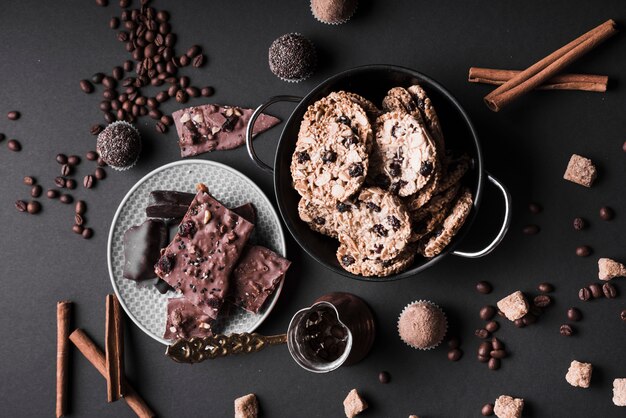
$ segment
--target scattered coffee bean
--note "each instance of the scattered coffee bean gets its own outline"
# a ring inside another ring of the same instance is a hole
[[[95,151],[88,151],[85,156],[87,160],[92,161],[96,161],[98,158],[98,153]]]
[[[31,196],[35,198],[37,198],[41,196],[42,192],[42,187],[39,185],[34,185],[31,189]]]
[[[520,328],[524,328],[526,325],[525,321],[521,318],[517,319],[514,322],[515,327]]]
[[[81,225],[74,224],[72,228],[72,231],[77,234],[82,234],[84,227]]]
[[[109,0],[96,0],[96,4],[99,6],[103,7],[107,7],[109,2],[107,1]]]
[[[485,325],[485,329],[491,333],[493,333],[499,329],[499,325],[498,322],[494,321],[490,321]]]
[[[534,324],[537,320],[537,315],[536,315],[532,313],[527,313],[522,319],[523,324],[524,326],[528,326]]]
[[[79,156],[77,155],[72,155],[68,157],[68,164],[71,166],[76,166],[80,164],[81,160]]]
[[[99,124],[95,124],[90,127],[90,133],[93,135],[98,135],[103,130],[103,126]]]
[[[483,406],[481,410],[481,414],[484,416],[492,416],[494,412],[494,405],[489,403]]]
[[[175,95],[175,98],[176,102],[183,104],[187,102],[188,101],[188,97],[187,93],[183,90],[178,90]]]
[[[573,226],[575,230],[582,230],[586,228],[587,227],[587,223],[583,218],[577,217],[576,217],[573,222]]]
[[[455,348],[450,350],[449,349],[447,356],[449,360],[455,362],[459,360],[462,357],[463,351],[457,348]]]
[[[100,73],[95,73],[91,78],[92,83],[97,84],[101,84],[103,79],[105,75],[104,74],[99,72]]]
[[[540,283],[537,288],[540,292],[545,293],[550,293],[554,291],[554,289],[553,285],[549,283],[543,282],[544,283]]]
[[[533,302],[535,306],[540,308],[544,308],[548,306],[552,303],[552,300],[550,296],[546,295],[537,295],[533,300]]]
[[[23,183],[26,185],[31,186],[35,184],[36,184],[36,180],[34,177],[30,176],[25,176],[23,179]]]
[[[480,338],[483,339],[489,338],[490,334],[489,335],[489,331],[484,328],[480,328],[482,329],[478,329],[475,331],[475,335]]]
[[[587,301],[592,297],[590,289],[586,287],[579,289],[579,291],[578,296],[581,301]]]
[[[588,287],[593,298],[600,298],[604,296],[601,285],[600,285],[596,283],[591,283]]]
[[[92,93],[94,91],[94,87],[92,83],[88,80],[84,79],[82,81],[81,79],[79,84],[82,91],[88,94]]]
[[[84,239],[90,239],[93,235],[93,230],[90,228],[84,228],[84,229],[81,234]]]
[[[538,203],[532,202],[529,205],[529,211],[534,214],[538,214],[541,213],[543,208]]]
[[[576,248],[576,255],[580,257],[586,257],[590,255],[592,251],[590,247],[586,245],[584,245]]]
[[[582,318],[582,314],[580,310],[574,307],[568,309],[567,314],[568,319],[571,321],[577,322],[581,320]]]
[[[481,308],[479,314],[481,319],[486,320],[491,320],[495,315],[497,311],[495,307],[490,305],[486,305]]]
[[[71,166],[68,164],[63,164],[61,168],[61,175],[65,177],[70,175],[72,170],[71,171]]]
[[[156,123],[156,131],[163,134],[164,132],[165,134],[168,130],[168,127],[160,121]]]
[[[7,118],[10,120],[14,121],[20,118],[21,115],[20,112],[16,111],[11,111],[7,113]]]
[[[501,359],[506,358],[507,354],[505,350],[493,350],[490,352],[490,356],[497,359]]]
[[[617,290],[615,286],[610,283],[606,283],[602,285],[602,290],[603,292],[605,297],[609,299],[612,299],[617,297]]]
[[[601,219],[607,221],[608,221],[612,220],[614,216],[614,212],[613,209],[607,206],[605,206],[600,209],[599,214]]]
[[[502,341],[495,337],[493,337],[491,343],[493,347],[494,350],[504,350],[504,344]]]
[[[569,336],[573,335],[574,331],[573,327],[570,325],[568,324],[564,324],[560,326],[560,334],[563,336]]]
[[[114,29],[118,29],[120,24],[120,22],[119,18],[115,17],[112,17],[109,21],[109,28]]]
[[[86,175],[83,180],[83,186],[88,189],[92,188],[94,184],[94,176],[92,175]]]
[[[28,213],[32,214],[36,214],[40,212],[41,210],[41,205],[38,201],[34,200],[29,202],[28,201],[27,208]]]
[[[213,87],[206,86],[208,87],[203,87],[201,90],[201,95],[204,97],[209,97],[213,95],[214,94],[214,90]]]
[[[76,181],[73,179],[66,179],[66,182],[65,187],[68,189],[72,190],[76,188]]]
[[[451,337],[448,341],[448,347],[451,349],[459,348],[460,344],[460,342],[459,338],[455,337]]]
[[[7,146],[10,151],[17,152],[21,151],[21,144],[17,141],[18,140],[12,139],[7,142]]]
[[[17,211],[21,212],[25,212],[27,209],[27,204],[25,201],[21,200],[17,200],[15,203],[15,207]]]
[[[381,371],[378,376],[379,382],[383,384],[386,384],[390,382],[390,374],[386,371]]]
[[[488,364],[488,368],[491,370],[496,370],[500,369],[501,363],[500,359],[493,357],[489,359]]]
[[[48,189],[46,194],[49,199],[54,199],[58,197],[59,196],[59,192],[57,190],[53,189]]]
[[[76,213],[74,218],[75,222],[75,225],[80,225],[81,227],[84,223],[84,219],[81,214]]]
[[[103,167],[107,166],[106,162],[100,157],[98,157],[97,161],[96,159],[98,167]]]
[[[626,322],[626,310],[622,310],[620,313],[620,318],[624,321]]]
[[[206,60],[205,56],[202,54],[197,56],[192,60],[192,63],[193,67],[198,68],[202,67],[204,64]]]
[[[81,215],[82,215],[86,212],[87,206],[86,208],[86,203],[82,200],[78,200],[75,205],[75,213]]]
[[[106,178],[106,172],[102,167],[98,167],[94,172],[94,175],[97,180],[102,180]]]
[[[59,199],[60,199],[61,202],[65,204],[69,204],[73,202],[73,198],[71,195],[67,194],[62,194]]]
[[[67,164],[68,160],[66,155],[64,154],[57,154],[56,159],[57,163],[61,164]]]
[[[59,177],[55,177],[54,182],[57,187],[61,188],[65,188],[66,184],[66,180],[64,177],[58,176]]]
[[[478,352],[477,352],[479,356],[488,356],[491,351],[492,351],[493,347],[492,343],[490,342],[484,341],[486,342],[481,342],[478,349]]]
[[[540,230],[539,226],[530,224],[524,227],[522,231],[525,235],[534,235],[540,232]]]
[[[488,355],[484,356],[478,355],[477,357],[479,362],[483,363],[487,363],[489,361],[490,357]]]
[[[479,293],[484,294],[488,294],[492,292],[492,286],[489,282],[485,281],[479,281],[476,285],[476,289]]]

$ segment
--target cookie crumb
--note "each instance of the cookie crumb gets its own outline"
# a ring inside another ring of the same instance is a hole
[[[356,389],[352,389],[349,393],[345,399],[343,403],[344,407],[344,411],[347,418],[352,418],[364,411],[368,406],[366,402],[359,394]]]
[[[258,418],[259,407],[258,402],[256,395],[251,393],[236,399],[234,402],[235,408],[235,418]]]
[[[563,178],[567,180],[590,188],[597,176],[597,171],[595,166],[591,160],[574,153],[571,157],[565,172]]]
[[[593,367],[591,363],[585,363],[574,360],[571,363],[565,378],[567,382],[574,387],[589,388]]]
[[[617,378],[619,379],[614,379],[613,384],[613,403],[617,406],[626,406],[626,378]]]
[[[510,396],[506,395],[502,395],[496,399],[494,407],[494,411],[495,415],[499,418],[519,418],[521,417],[524,404],[524,400],[520,398],[514,398]]]
[[[512,321],[520,319],[526,315],[529,310],[529,306],[527,301],[524,295],[521,291],[516,291],[497,302],[497,306],[504,314],[506,318]]]
[[[608,281],[616,277],[626,277],[626,267],[625,265],[614,260],[609,258],[600,258],[598,261],[598,269],[599,271],[598,276],[600,280]]]

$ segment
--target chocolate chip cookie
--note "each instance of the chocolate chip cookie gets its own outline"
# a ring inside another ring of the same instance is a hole
[[[369,277],[375,276],[378,277],[384,277],[404,271],[409,265],[413,263],[415,256],[415,252],[413,248],[407,247],[396,257],[386,261],[376,258],[361,257],[357,254],[351,253],[345,245],[341,244],[337,251],[337,258],[341,266],[346,270],[354,274]]]
[[[451,205],[458,193],[461,186],[457,184],[441,194],[434,196],[428,203],[417,210],[409,212],[412,222],[413,233],[411,239],[412,242],[417,241],[436,229],[443,221],[448,213]]]

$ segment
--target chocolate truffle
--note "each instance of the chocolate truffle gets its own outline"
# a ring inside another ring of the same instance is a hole
[[[315,48],[311,41],[300,34],[296,33],[292,33],[283,35],[275,40],[269,48],[269,66],[271,71],[282,80],[292,82],[298,82],[307,78],[312,74],[316,64],[316,55]]]
[[[106,164],[117,170],[126,170],[134,166],[139,156],[141,149],[141,138],[137,129],[132,125],[123,121],[117,121],[109,125],[98,135],[97,142],[97,152]]]
[[[447,320],[442,310],[434,304],[426,301],[419,301],[410,304],[405,307],[400,316],[398,322],[398,331],[401,339],[408,345],[414,348],[425,350],[433,348],[440,344],[446,334],[447,328]]]
[[[311,0],[310,4],[312,13],[317,20],[323,23],[330,24],[339,24],[347,22],[355,12],[358,2],[357,0]]]

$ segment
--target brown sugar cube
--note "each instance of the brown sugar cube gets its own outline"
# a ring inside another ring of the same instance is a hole
[[[567,382],[574,387],[589,388],[593,368],[591,363],[585,363],[574,360],[571,363],[565,378]]]
[[[238,398],[234,401],[235,409],[235,418],[257,418],[259,410],[258,400],[255,394],[249,394]]]
[[[617,378],[619,379],[614,379],[613,384],[613,403],[617,406],[626,406],[626,378]]]
[[[495,415],[499,418],[519,418],[521,417],[524,404],[524,400],[520,398],[514,398],[510,396],[506,395],[502,395],[496,399],[494,407],[494,411]]]
[[[626,266],[623,264],[609,258],[600,258],[598,261],[598,269],[599,271],[598,276],[600,280],[608,281],[616,277],[626,277]]]
[[[497,302],[497,305],[500,311],[502,311],[507,319],[514,321],[523,317],[527,314],[529,310],[529,306],[527,301],[525,297],[521,291],[516,291]]]
[[[344,411],[347,418],[352,418],[364,411],[368,406],[366,402],[358,393],[356,389],[352,389],[347,396],[343,402],[344,407]]]
[[[597,177],[597,172],[596,168],[591,160],[576,154],[572,154],[563,178],[567,180],[589,188]]]

